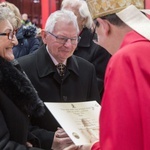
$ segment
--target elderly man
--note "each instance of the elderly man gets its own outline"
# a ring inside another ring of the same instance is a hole
[[[138,9],[143,9],[144,4],[143,0],[134,0],[126,1],[114,0],[116,1],[108,0],[94,0],[94,2],[91,0],[87,0],[93,19],[97,18],[96,31],[98,35],[98,43],[109,51],[113,55],[109,62],[106,70],[105,81],[105,89],[102,101],[102,107],[100,117],[100,141],[92,145],[88,146],[83,146],[78,149],[86,150],[90,149],[95,150],[150,150],[150,121],[149,117],[150,107],[150,93],[149,95],[150,87],[150,71],[149,67],[150,61],[150,22],[149,18],[145,15],[149,11]]]
[[[97,83],[95,69],[93,65],[87,61],[79,57],[73,55],[74,50],[75,50],[79,40],[78,34],[79,30],[77,22],[76,17],[73,12],[64,10],[59,10],[50,15],[50,16],[47,20],[45,28],[42,32],[42,37],[45,44],[38,50],[34,53],[26,56],[19,59],[20,64],[23,68],[33,84],[37,91],[41,99],[45,102],[74,102],[95,100],[99,101],[100,100]],[[40,118],[35,118],[32,120],[33,124],[39,125],[41,127],[51,131],[55,131],[59,125],[49,111],[47,110],[44,116]]]

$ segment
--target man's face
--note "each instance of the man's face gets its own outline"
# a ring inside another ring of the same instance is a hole
[[[98,44],[104,47],[103,42],[102,42],[104,37],[103,32],[102,24],[100,27],[100,23],[98,19],[95,21],[96,30],[97,38],[97,44]]]
[[[27,14],[23,14],[22,17],[22,18],[24,21],[28,20],[28,15]]]
[[[98,40],[96,43],[106,49],[109,53],[113,55],[118,49],[120,45],[120,41],[122,37],[120,36],[120,32],[119,28],[118,28],[114,25],[112,24],[108,21],[104,19],[98,18],[97,19],[98,23],[96,27],[97,38]]]
[[[9,61],[13,60],[14,58],[13,52],[12,49],[15,44],[16,37],[14,36],[15,37],[11,40],[9,40],[7,35],[2,35],[0,35],[0,44],[1,42],[0,47],[0,56]],[[4,33],[8,33],[12,31],[13,31],[12,25],[8,22],[10,21],[4,20],[6,21],[1,21],[0,26],[0,33],[2,34],[2,33],[6,34]]]
[[[54,31],[52,33],[53,35],[47,32],[45,37],[43,41],[44,41],[45,44],[47,44],[48,48],[49,51],[52,56],[60,63],[60,62],[64,62],[66,60],[71,56],[73,55],[74,51],[75,50],[77,46],[77,42],[73,43],[72,43],[70,39],[68,39],[63,45],[57,38],[57,37],[62,38],[66,38],[76,39],[78,38],[77,31],[76,27],[71,23],[69,23],[69,24],[64,21],[60,21],[55,24]]]
[[[104,48],[111,54],[112,54],[112,50],[114,43],[114,38],[116,37],[112,37],[111,34],[110,23],[107,23],[109,22],[100,18],[97,18],[96,29],[97,38],[97,42],[96,43]]]

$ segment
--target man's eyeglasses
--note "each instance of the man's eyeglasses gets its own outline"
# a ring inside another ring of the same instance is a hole
[[[71,40],[71,44],[75,45],[80,41],[81,37],[73,38],[60,37],[55,35],[50,32],[48,32],[49,34],[55,37],[57,42],[63,44],[65,44],[68,40],[69,38]]]
[[[12,40],[13,39],[15,34],[16,34],[16,31],[11,31],[8,33],[0,33],[0,36],[7,36],[9,40]]]

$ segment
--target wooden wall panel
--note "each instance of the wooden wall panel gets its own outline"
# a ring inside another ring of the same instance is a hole
[[[34,3],[34,0],[7,0],[7,1],[12,3],[16,5],[19,9],[21,13],[21,14],[26,13],[28,14],[30,21],[34,23],[36,22],[36,25],[39,27],[41,27],[41,0],[39,0],[39,3]]]
[[[32,22],[36,21],[37,22],[37,26],[40,27],[44,26],[45,22],[45,21],[51,12],[52,12],[56,10],[60,9],[60,7],[62,0],[6,0],[7,1],[12,3],[16,5],[19,9],[21,13],[21,14],[26,13],[28,14],[29,18]],[[47,4],[47,6],[45,6],[45,2],[47,1],[48,6]],[[34,1],[39,1],[39,3],[34,3]],[[0,0],[0,2],[5,1],[5,0]],[[48,14],[46,13],[46,16],[45,13],[46,12],[49,12]],[[43,7],[44,5],[44,9]],[[44,14],[43,12],[44,10]]]

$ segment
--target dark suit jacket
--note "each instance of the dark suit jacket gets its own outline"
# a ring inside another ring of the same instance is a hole
[[[99,91],[102,98],[104,83],[103,83],[106,67],[108,62],[111,56],[109,52],[102,47],[98,45],[93,42],[93,34],[88,28],[84,28],[80,35],[81,39],[75,51],[74,50],[74,55],[81,57],[87,60],[93,64],[95,68],[96,72],[96,78],[97,76]]]
[[[75,51],[74,50],[74,55],[80,56],[81,57],[87,60],[93,64],[95,66],[97,78],[101,79],[103,80],[104,78],[106,67],[109,60],[111,56],[109,52],[102,47],[93,42],[93,38],[94,34],[93,36],[94,32],[93,34],[89,29],[85,28],[84,28],[80,35],[81,39]]]
[[[26,73],[36,89],[41,99],[46,102],[71,102],[84,101],[95,100],[100,101],[95,71],[95,69],[93,65],[87,61],[79,57],[75,56],[70,57],[67,61],[67,68],[63,80],[60,77],[55,66],[46,50],[45,46],[44,44],[41,48],[32,54],[22,57],[18,60],[20,64]],[[34,123],[38,124],[40,127],[53,131],[55,131],[58,126],[58,125],[54,119],[47,110],[45,114],[42,118],[34,119]]]

